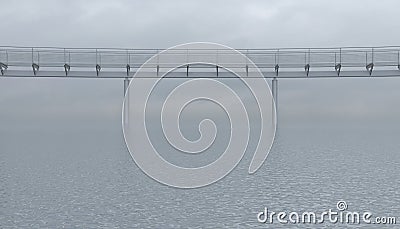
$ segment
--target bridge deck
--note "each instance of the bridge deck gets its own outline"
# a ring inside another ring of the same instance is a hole
[[[237,49],[254,62],[266,78],[289,78],[344,77],[393,77],[400,76],[400,46],[387,46],[383,47],[354,47],[332,48],[306,48],[260,49]],[[65,77],[88,78],[130,78],[147,59],[158,53],[162,49],[144,49],[70,48],[34,47],[22,47],[0,46],[0,65],[1,75],[5,77]],[[216,66],[196,65],[182,66],[177,72],[167,78],[201,77],[200,73],[214,73],[209,76],[225,78],[234,77],[232,74],[228,74],[219,68],[218,77]],[[220,50],[185,50],[175,50],[174,55],[180,55],[189,58],[198,57],[202,55],[214,56],[217,63],[219,55],[226,55]],[[238,71],[248,72],[254,70],[245,63],[231,63],[223,67]],[[157,65],[149,67],[147,71],[154,72],[154,77],[158,77],[157,72]],[[175,67],[172,62],[170,67]],[[164,67],[166,64],[160,62]]]

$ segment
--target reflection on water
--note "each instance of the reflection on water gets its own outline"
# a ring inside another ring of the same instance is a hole
[[[322,211],[330,208],[335,209],[337,200],[345,200],[349,206],[349,210],[360,211],[371,211],[375,215],[396,215],[400,210],[399,192],[400,150],[399,134],[377,132],[350,132],[343,127],[341,132],[280,128],[274,147],[264,165],[255,175],[248,175],[247,171],[251,155],[246,157],[230,175],[213,185],[193,190],[182,190],[161,185],[145,175],[136,167],[125,147],[119,125],[114,123],[110,128],[101,129],[97,128],[59,133],[52,131],[39,131],[7,133],[1,133],[0,188],[0,228],[54,228],[58,227],[77,228],[113,227],[132,228],[164,228],[197,227],[202,228],[263,227],[272,226],[258,223],[255,215],[265,207],[275,211]],[[300,227],[309,228],[311,225],[280,225],[276,223],[273,228]],[[327,223],[314,228],[330,228],[334,225]],[[336,225],[340,229],[346,225]]]

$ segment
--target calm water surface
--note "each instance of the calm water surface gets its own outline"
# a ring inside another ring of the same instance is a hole
[[[71,87],[78,91],[86,91],[85,87],[70,81],[59,81],[60,85],[71,84],[68,89],[49,87],[45,90],[37,90],[36,99],[21,107],[18,103],[29,100],[23,97],[13,98],[11,93],[2,96],[3,100],[16,101],[15,105],[1,108],[0,122],[0,228],[225,228],[326,228],[363,227],[367,225],[336,225],[328,223],[317,225],[302,225],[262,224],[257,222],[257,214],[266,207],[273,211],[312,211],[319,212],[331,209],[335,210],[337,201],[345,200],[350,211],[370,211],[377,216],[396,216],[400,225],[400,190],[400,132],[396,126],[392,132],[386,128],[376,129],[367,127],[368,122],[355,128],[339,123],[325,128],[320,125],[309,126],[290,125],[290,120],[282,119],[275,143],[265,163],[255,175],[247,175],[251,155],[246,155],[235,170],[225,178],[211,186],[190,190],[176,189],[159,184],[141,172],[131,158],[124,145],[120,122],[121,84],[115,83],[109,93],[114,95],[110,101],[102,103],[110,95],[92,92],[88,103],[82,102],[80,93],[71,93]],[[7,115],[8,109],[18,110],[18,115]],[[69,98],[62,103],[56,96]],[[107,104],[118,104],[108,111]],[[285,108],[285,100],[282,95],[281,107]],[[312,123],[317,121],[311,119],[301,121]],[[92,105],[98,115],[93,115]],[[374,228],[373,224],[366,228]],[[304,104],[308,101],[298,101]]]
[[[2,134],[1,170],[0,177],[1,208],[0,215],[1,228],[119,228],[164,228],[195,227],[203,228],[262,227],[285,228],[289,226],[276,223],[272,225],[258,223],[255,215],[265,207],[275,211],[322,211],[330,208],[335,209],[337,200],[346,200],[350,211],[370,211],[377,215],[388,216],[397,216],[400,209],[399,191],[400,147],[399,136],[392,133],[384,136],[365,132],[335,132],[280,129],[274,146],[264,166],[254,175],[246,174],[250,159],[246,157],[228,177],[213,185],[195,190],[184,190],[172,188],[159,184],[142,173],[136,166],[125,148],[120,131],[117,127],[113,129],[101,130],[97,129],[59,134],[42,132]],[[335,225],[327,223],[314,227],[319,228],[323,227],[330,228]],[[310,227],[310,225],[290,225],[295,228],[300,226]],[[339,229],[346,225],[337,225]]]

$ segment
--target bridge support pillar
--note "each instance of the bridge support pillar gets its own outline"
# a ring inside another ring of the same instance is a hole
[[[128,118],[129,102],[129,97],[128,95],[125,99],[127,100],[125,101],[124,99],[124,105],[127,107],[124,107],[123,112],[124,112],[123,115],[123,123],[124,125],[128,124]],[[127,77],[125,77],[124,82],[124,98],[126,95],[126,94],[130,81],[131,80]]]
[[[125,96],[127,89],[129,85],[130,80],[129,79],[127,76],[124,80],[124,96]]]
[[[278,113],[278,82],[277,78],[273,78],[272,83],[272,95],[274,99],[275,103],[276,113]]]

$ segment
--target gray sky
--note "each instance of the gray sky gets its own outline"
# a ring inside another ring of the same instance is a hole
[[[398,29],[400,1],[395,0],[369,1],[365,0],[353,1],[346,0],[338,1],[311,0],[305,1],[294,0],[264,1],[117,1],[56,1],[52,0],[36,1],[0,1],[2,8],[0,14],[1,28],[0,45],[33,46],[88,47],[165,48],[182,43],[197,41],[206,41],[220,43],[236,48],[314,47],[400,45],[400,33]],[[291,125],[314,123],[318,126],[336,126],[335,122],[344,122],[362,126],[369,122],[376,122],[382,120],[389,126],[398,128],[400,113],[400,91],[398,87],[400,79],[331,79],[327,80],[280,80],[279,85],[279,108],[282,122]],[[122,101],[122,82],[117,80],[91,81],[86,80],[44,79],[0,79],[0,121],[3,128],[13,128],[17,126],[44,125],[52,121],[60,124],[60,119],[65,120],[67,126],[75,121],[116,120],[120,118],[120,108]]]
[[[400,4],[397,0],[386,0],[374,1],[366,0],[350,1],[346,0],[328,1],[321,0],[253,1],[162,1],[75,1],[56,1],[52,0],[42,1],[1,1],[2,9],[0,16],[2,23],[2,32],[1,41],[2,45],[105,47],[163,48],[187,42],[200,41],[210,41],[225,44],[236,48],[271,47],[292,47],[397,45],[400,35],[397,29],[399,20],[398,11]]]
[[[42,46],[117,47],[149,48],[158,47],[163,48],[182,43],[196,41],[211,41],[239,48],[266,47],[287,47],[344,46],[397,45],[400,35],[397,30],[399,18],[398,14],[399,2],[395,0],[369,1],[367,0],[351,1],[346,0],[338,1],[311,0],[307,1],[228,1],[158,1],[56,1],[52,0],[42,1],[0,1],[3,7],[0,16],[2,23],[2,44]]]

